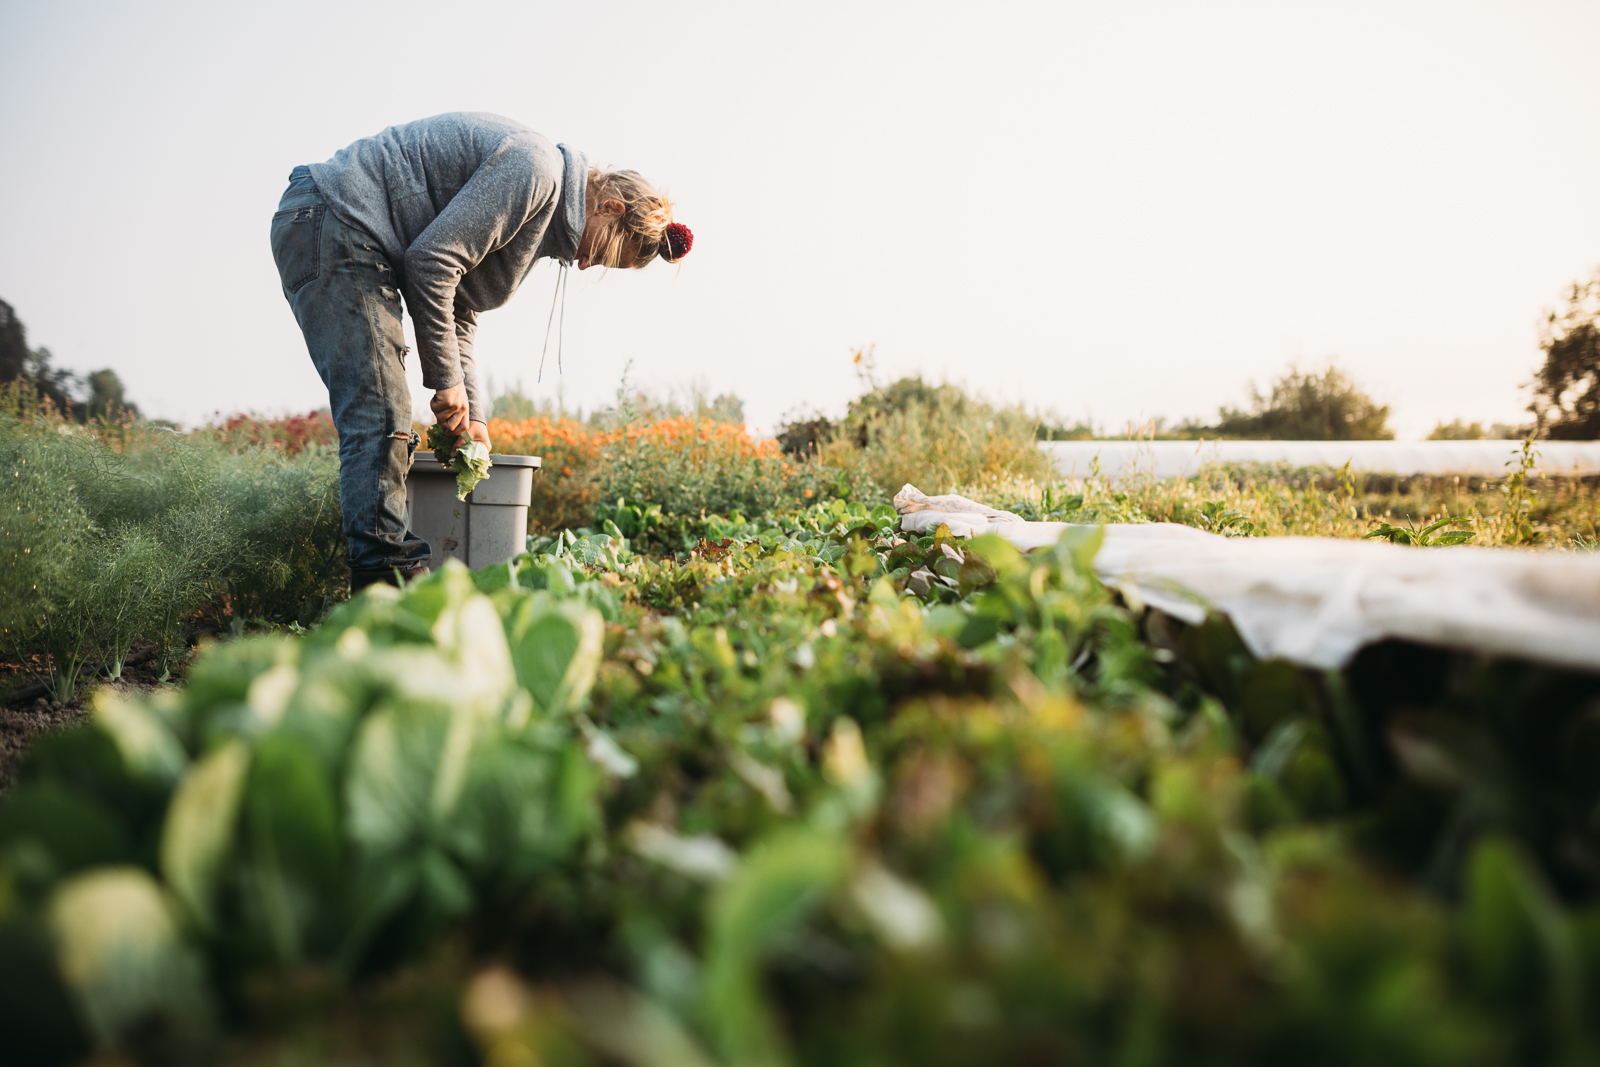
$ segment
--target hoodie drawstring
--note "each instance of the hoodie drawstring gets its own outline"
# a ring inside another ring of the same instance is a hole
[[[542,382],[542,372],[548,349],[548,343],[552,324],[555,322],[558,296],[561,309],[561,325],[558,334],[558,374],[563,373],[562,356],[564,337],[564,306],[567,287],[566,285],[569,263],[562,260],[559,264],[556,287],[552,300],[552,307],[547,327],[536,383]]]

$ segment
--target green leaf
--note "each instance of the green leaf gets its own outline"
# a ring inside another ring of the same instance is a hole
[[[455,451],[460,440],[460,435],[449,433],[440,424],[436,423],[426,428],[426,444],[429,450],[433,451],[440,465],[447,468],[452,464]]]
[[[470,911],[474,899],[471,887],[455,863],[443,852],[437,848],[427,848],[421,853],[419,888],[429,909],[439,916],[454,918]]]
[[[902,544],[892,547],[885,565],[891,570],[902,566],[914,569],[922,566],[927,558],[927,552],[914,541],[906,541]]]
[[[956,605],[942,604],[929,609],[924,619],[924,628],[934,635],[955,638],[964,631],[969,618],[966,612]]]
[[[1381,523],[1373,529],[1362,535],[1362,539],[1385,539],[1395,544],[1410,545],[1417,543],[1414,531],[1387,523]]]
[[[989,567],[993,576],[1010,577],[1026,573],[1030,568],[1027,560],[1015,546],[994,534],[985,534],[970,540],[964,549],[969,558],[975,556]]]
[[[555,602],[531,598],[514,617],[510,630],[511,655],[518,683],[530,693],[546,715],[560,715],[580,707],[594,684],[603,649],[604,623],[599,611],[576,602]]]
[[[1463,521],[1459,519],[1453,519],[1447,516],[1428,524],[1418,531],[1417,539],[1425,544],[1430,536],[1436,531],[1454,522]]]
[[[575,1016],[584,1039],[616,1062],[633,1067],[714,1067],[715,1063],[686,1028],[667,1010],[629,988],[613,982],[588,982],[568,991],[567,1001]]]
[[[186,676],[182,702],[190,716],[204,723],[232,714],[258,717],[263,709],[270,717],[274,711],[281,713],[282,706],[265,698],[289,694],[267,693],[273,687],[271,682],[252,699],[252,687],[260,676],[280,666],[291,667],[298,662],[301,649],[299,643],[275,636],[242,638],[213,647],[197,660]],[[239,705],[251,709],[246,712]]]
[[[4,865],[19,883],[37,883],[41,888],[88,866],[125,861],[129,847],[125,832],[102,805],[55,782],[47,781],[14,789],[0,806],[0,857],[6,857]]]
[[[960,592],[964,597],[993,584],[998,577],[996,569],[982,556],[969,551],[960,565],[958,575]]]
[[[91,1051],[90,1035],[84,1032],[84,1022],[61,978],[57,964],[57,948],[41,915],[14,912],[0,919],[0,999],[0,1034],[4,1035],[5,1053],[17,1064],[60,1064],[85,1062]]]
[[[459,560],[449,559],[425,578],[408,585],[398,600],[397,606],[423,620],[431,627],[447,608],[458,606],[477,593],[471,572]]]
[[[209,1014],[200,957],[182,941],[173,908],[153,878],[144,870],[131,867],[95,868],[62,884],[51,897],[46,917],[56,943],[59,970],[100,1044],[111,1045],[154,1016],[182,1032],[197,1033],[205,1027]]]
[[[473,440],[457,448],[451,466],[456,475],[458,491],[458,500],[463,500],[476,486],[479,482],[489,477],[489,472],[492,461],[488,449],[480,442]]]
[[[421,838],[429,822],[436,774],[449,729],[451,715],[444,708],[405,703],[372,713],[364,721],[353,746],[345,788],[348,834],[368,853],[386,853]]]
[[[998,634],[1000,627],[1000,620],[991,615],[976,614],[966,618],[956,637],[958,644],[965,648],[975,648],[988,642]]]
[[[588,566],[598,566],[606,560],[606,552],[607,543],[599,538],[609,538],[607,534],[587,536],[579,539],[570,545],[567,555],[579,563]]]
[[[721,886],[710,902],[707,923],[709,930],[704,1005],[707,1026],[716,1036],[725,1059],[742,1064],[774,1064],[784,1061],[782,1035],[762,995],[758,966],[763,950],[776,938],[802,921],[843,877],[848,863],[848,845],[839,835],[802,827],[786,827],[751,849],[732,878]]]
[[[1100,525],[1087,526],[1070,526],[1064,530],[1054,550],[1058,562],[1065,567],[1070,567],[1080,574],[1087,575],[1092,573],[1093,561],[1104,541],[1104,527]]]
[[[460,681],[458,700],[479,704],[486,708],[497,708],[517,682],[500,614],[488,597],[475,593],[441,612],[432,628],[439,649],[451,655],[459,667]]]
[[[262,935],[279,962],[296,963],[308,948],[330,947],[337,938],[336,922],[343,874],[336,795],[328,766],[308,740],[280,733],[266,739],[256,748],[244,797],[242,889],[251,895],[249,913],[260,917]]]
[[[522,738],[501,738],[478,745],[472,752],[462,792],[441,834],[453,855],[477,876],[487,878],[494,872],[514,872],[525,875],[542,869],[568,855],[574,843],[599,823],[596,799],[599,777],[576,744],[558,752],[526,743]]]
[[[209,931],[215,927],[214,900],[218,875],[235,841],[238,810],[251,755],[244,742],[233,741],[197,762],[175,791],[165,819],[160,846],[160,867],[163,878],[200,928]]]
[[[525,555],[517,559],[474,570],[472,574],[475,587],[481,593],[488,594],[517,585],[512,576],[531,558]]]
[[[150,712],[144,704],[121,697],[113,691],[102,689],[95,694],[93,714],[95,725],[113,740],[129,772],[135,777],[167,784],[175,784],[188,766],[188,757],[179,741],[165,722]]]
[[[897,528],[901,519],[893,504],[878,504],[871,509],[869,516],[874,523],[880,527]]]
[[[1315,713],[1317,709],[1316,696],[1311,682],[1295,664],[1283,659],[1268,659],[1249,666],[1244,676],[1239,702],[1243,724],[1252,737],[1264,739],[1281,723],[1297,717]]]
[[[1460,924],[1471,972],[1480,995],[1499,1008],[1527,1008],[1544,1001],[1551,1004],[1570,1028],[1581,1025],[1581,967],[1568,918],[1518,846],[1503,838],[1488,836],[1478,843],[1469,859]]]
[[[1313,818],[1330,816],[1341,812],[1346,804],[1346,791],[1343,779],[1332,757],[1327,732],[1316,720],[1308,717],[1291,717],[1280,721],[1259,746],[1252,760],[1252,770],[1280,786],[1284,795],[1293,802],[1300,813]]]

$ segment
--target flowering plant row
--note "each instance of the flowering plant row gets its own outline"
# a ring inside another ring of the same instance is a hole
[[[644,501],[659,508],[668,519],[639,546],[684,551],[699,540],[706,515],[763,515],[839,493],[837,473],[819,464],[786,457],[775,440],[754,439],[742,425],[686,415],[604,431],[569,418],[541,416],[515,421],[492,419],[488,427],[497,453],[541,455],[542,475],[535,480],[530,515],[531,533],[593,526],[603,519],[601,511],[621,500]],[[865,486],[846,486],[843,495],[866,491]]]

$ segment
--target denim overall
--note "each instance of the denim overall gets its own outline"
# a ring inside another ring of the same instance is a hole
[[[312,360],[329,393],[332,416],[339,437],[341,510],[349,563],[356,584],[391,575],[396,568],[409,577],[419,572],[431,553],[428,544],[407,530],[405,478],[418,440],[411,430],[411,402],[405,375],[401,301],[391,264],[370,235],[346,224],[328,209],[306,166],[295,167],[271,225],[271,245],[285,295],[302,330]]]

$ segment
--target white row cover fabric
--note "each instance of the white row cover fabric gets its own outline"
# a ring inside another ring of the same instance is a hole
[[[1600,670],[1600,555],[1470,547],[1409,548],[1380,542],[1319,538],[1227,538],[1177,524],[1107,524],[1095,567],[1104,582],[1186,622],[1200,623],[1209,607],[1227,615],[1252,653],[1261,658],[1280,657],[1308,667],[1326,669],[1344,666],[1361,647],[1389,637],[1573,668]],[[928,498],[907,484],[894,499],[905,532],[926,533],[944,522],[957,537],[994,533],[1025,551],[1055,543],[1071,523],[1023,521],[959,497]]]
[[[1097,458],[1101,477],[1111,479],[1150,476],[1161,480],[1194,476],[1207,464],[1255,463],[1337,468],[1350,461],[1352,471],[1401,475],[1450,474],[1501,477],[1517,469],[1521,443],[1516,441],[1477,441],[1071,441],[1041,442],[1039,447],[1050,454],[1058,471],[1067,478],[1086,478],[1092,475]],[[1600,473],[1600,442],[1542,442],[1537,442],[1539,472],[1548,475],[1590,475]]]

